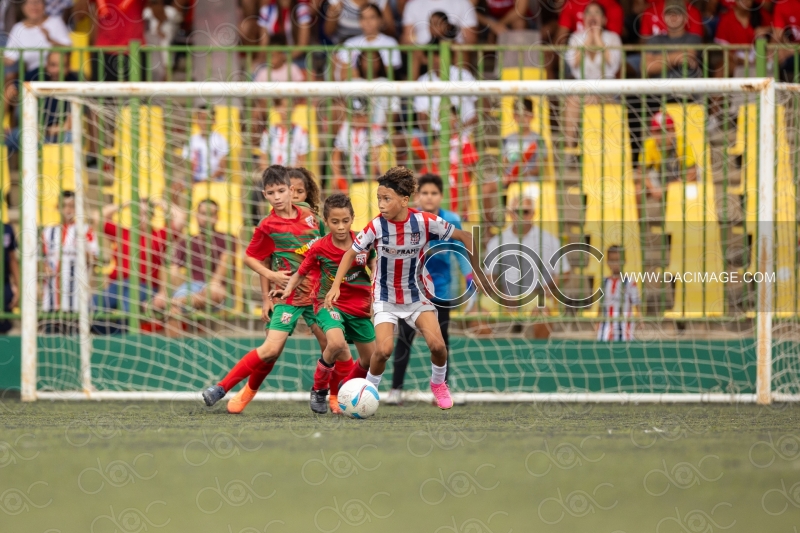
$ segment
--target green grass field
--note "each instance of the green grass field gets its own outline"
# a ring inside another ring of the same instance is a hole
[[[305,404],[256,402],[241,417],[189,403],[84,403],[38,402],[31,405],[5,399],[0,408],[0,532],[112,532],[167,531],[243,533],[265,532],[346,532],[350,531],[467,533],[492,532],[671,532],[762,531],[792,533],[800,532],[800,408],[793,406],[717,406],[530,404],[504,405],[466,405],[443,413],[428,405],[382,406],[375,418],[365,421],[312,416]]]

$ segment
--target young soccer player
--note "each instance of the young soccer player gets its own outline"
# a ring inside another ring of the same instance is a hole
[[[292,189],[288,169],[274,164],[264,172],[262,180],[264,195],[272,207],[272,212],[264,218],[256,229],[246,252],[245,264],[261,276],[263,303],[265,308],[272,306],[272,301],[263,281],[267,281],[278,287],[286,286],[292,272],[298,268],[303,258],[298,251],[322,236],[322,231],[313,212],[306,208],[292,204]],[[248,352],[220,382],[204,391],[203,396],[206,405],[211,406],[224,397],[226,393],[245,378],[249,376],[248,384],[228,402],[227,409],[229,413],[241,413],[254,396],[261,384],[271,371],[282,351],[287,338],[293,331],[299,318],[303,316],[308,324],[315,323],[310,292],[310,282],[301,283],[283,302],[274,305],[269,324],[269,331],[265,342],[256,349]],[[263,263],[271,257],[270,269]]]
[[[327,345],[317,364],[311,396],[310,405],[312,411],[320,414],[327,412],[326,399],[330,387],[330,410],[336,414],[341,413],[337,397],[339,383],[349,372],[353,364],[346,341],[354,342],[363,363],[367,366],[375,349],[375,332],[371,319],[371,279],[366,267],[374,271],[375,251],[357,253],[347,272],[341,290],[343,296],[335,307],[329,309],[323,308],[324,298],[331,286],[342,258],[352,247],[355,235],[351,230],[354,212],[350,198],[339,192],[327,198],[323,210],[323,217],[330,233],[311,247],[300,267],[283,290],[275,290],[273,294],[289,295],[311,272],[319,272],[314,289],[315,294],[314,305],[317,322],[326,335]]]
[[[409,201],[416,189],[416,180],[412,171],[403,167],[394,167],[378,179],[377,197],[380,215],[371,221],[356,237],[351,248],[344,254],[333,283],[325,299],[325,307],[331,311],[340,299],[340,287],[355,258],[374,246],[377,252],[377,266],[374,278],[373,295],[374,322],[376,333],[376,350],[367,369],[360,363],[355,365],[344,381],[354,377],[365,377],[377,387],[394,347],[394,329],[401,319],[422,333],[431,352],[432,371],[431,388],[440,409],[449,409],[454,405],[445,380],[447,364],[447,349],[437,320],[435,307],[425,295],[435,293],[430,276],[423,277],[422,261],[426,244],[433,240],[460,240],[472,253],[472,239],[469,233],[458,229],[438,216],[408,208]]]
[[[604,279],[603,284],[604,297],[601,303],[601,316],[608,319],[619,317],[626,317],[626,321],[619,321],[607,320],[599,325],[597,335],[597,341],[629,341],[634,340],[634,323],[629,320],[638,315],[640,300],[638,287],[634,280],[621,278],[621,270],[624,264],[622,247],[614,245],[607,249],[606,260],[612,275]]]

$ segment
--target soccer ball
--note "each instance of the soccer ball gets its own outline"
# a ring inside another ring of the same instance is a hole
[[[354,378],[343,384],[338,393],[338,400],[340,409],[347,415],[352,418],[363,419],[373,416],[377,410],[379,405],[379,394],[377,388],[367,380],[362,378]]]

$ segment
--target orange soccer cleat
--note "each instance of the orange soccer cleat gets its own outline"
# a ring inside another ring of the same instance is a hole
[[[245,386],[227,403],[227,411],[232,414],[240,414],[255,396],[258,390],[251,390],[246,383]]]
[[[343,412],[339,406],[338,399],[338,395],[329,395],[329,403],[332,414],[341,415]]]

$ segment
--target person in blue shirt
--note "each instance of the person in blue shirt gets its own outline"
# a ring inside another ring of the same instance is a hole
[[[431,295],[431,301],[437,309],[437,313],[442,335],[449,352],[449,329],[450,307],[447,302],[459,295],[457,291],[453,291],[452,286],[451,266],[455,257],[469,287],[473,283],[471,266],[466,254],[448,252],[436,254],[425,261],[425,267],[433,282],[435,295]],[[457,228],[461,230],[461,219],[456,213],[441,208],[443,197],[443,182],[440,176],[432,174],[425,174],[417,179],[417,209],[437,215]],[[385,404],[402,404],[402,390],[404,379],[410,356],[411,347],[417,331],[403,321],[398,324],[398,338],[394,354],[394,368],[391,390]],[[431,248],[444,241],[436,240],[430,242]],[[448,375],[453,364],[450,359],[447,370]],[[464,246],[459,242],[447,244],[453,246]]]

